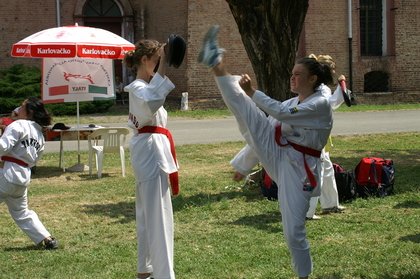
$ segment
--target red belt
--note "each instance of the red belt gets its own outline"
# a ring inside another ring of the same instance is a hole
[[[171,153],[176,164],[176,157],[175,146],[172,135],[171,135],[170,131],[162,127],[154,126],[145,126],[137,130],[139,134],[146,133],[156,133],[166,135],[170,143]],[[175,172],[171,173],[170,172],[169,176],[172,193],[174,196],[178,195],[179,191],[179,184],[178,171]]]
[[[4,161],[12,162],[24,167],[29,167],[29,165],[25,162],[19,159],[9,156],[1,156],[1,160]]]
[[[313,189],[317,187],[317,183],[315,177],[307,163],[305,155],[308,155],[319,158],[321,154],[321,151],[317,150],[297,144],[286,140],[287,142],[286,144],[282,144],[281,141],[281,125],[277,126],[276,127],[275,133],[275,137],[276,143],[280,146],[285,146],[289,145],[293,147],[295,150],[300,152],[303,154],[305,170],[309,181],[312,188]]]

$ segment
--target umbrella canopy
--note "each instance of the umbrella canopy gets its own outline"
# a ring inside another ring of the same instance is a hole
[[[40,58],[69,58],[73,57],[88,58],[123,59],[125,52],[132,50],[136,47],[133,44],[121,37],[109,31],[103,29],[90,27],[80,26],[76,25],[72,26],[66,26],[46,29],[29,36],[13,45],[11,55],[15,57]]]

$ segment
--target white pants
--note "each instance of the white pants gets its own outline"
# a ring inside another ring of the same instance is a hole
[[[8,208],[9,212],[11,216],[15,222],[26,235],[36,244],[38,244],[46,238],[50,236],[50,234],[46,229],[39,219],[37,215],[34,211],[28,209],[27,187],[10,183],[6,180],[3,174],[3,169],[0,169],[0,203],[5,202]]]
[[[292,263],[295,271],[299,277],[304,277],[309,275],[312,270],[312,260],[310,254],[309,244],[306,237],[305,220],[306,213],[309,207],[309,203],[310,197],[314,194],[303,190],[307,177],[304,167],[303,155],[289,146],[281,147],[275,142],[275,130],[273,125],[263,112],[257,108],[255,104],[249,97],[245,95],[238,83],[240,77],[236,76],[224,76],[222,77],[216,77],[216,82],[226,104],[237,120],[240,132],[244,137],[248,144],[252,147],[266,171],[278,185],[279,189],[278,195],[284,235],[287,244],[292,256]],[[314,173],[318,186],[320,183],[321,162],[319,158],[307,156],[307,162]]]
[[[322,158],[321,184],[321,193],[320,197],[312,197],[310,201],[310,206],[306,216],[311,219],[315,213],[319,199],[322,209],[332,208],[333,207],[337,207],[339,204],[338,192],[335,179],[333,165],[331,160],[329,156],[329,152],[325,152],[323,149],[321,158]]]
[[[169,187],[168,174],[160,170],[159,175],[153,179],[137,182],[136,189],[136,218],[138,245],[138,273],[153,273],[153,278],[158,279],[170,279],[175,278],[173,261],[174,241],[173,214],[171,196]]]

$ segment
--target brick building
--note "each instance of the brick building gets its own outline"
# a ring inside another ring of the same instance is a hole
[[[170,33],[178,33],[186,39],[188,46],[184,64],[178,69],[170,69],[168,74],[176,85],[176,89],[168,98],[174,102],[179,102],[182,92],[189,92],[190,107],[217,107],[223,105],[212,76],[206,68],[196,63],[196,59],[203,35],[211,24],[221,24],[220,43],[229,50],[225,57],[232,73],[253,72],[245,51],[233,17],[225,0],[206,1],[202,0],[32,0],[11,1],[0,0],[0,16],[2,20],[0,26],[0,70],[15,64],[42,65],[38,59],[13,58],[10,54],[12,44],[38,31],[49,28],[75,24],[98,27],[112,31],[133,42],[145,37],[165,41]],[[336,61],[338,71],[350,78],[350,84],[357,97],[359,102],[383,102],[390,103],[402,101],[420,102],[420,91],[417,86],[420,61],[419,43],[420,39],[420,7],[417,0],[311,0],[300,41],[298,56],[303,56],[311,53],[332,55]],[[127,72],[122,70],[120,62],[116,62],[116,72],[128,80]]]

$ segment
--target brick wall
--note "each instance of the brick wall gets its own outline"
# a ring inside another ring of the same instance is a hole
[[[349,72],[348,61],[348,48],[347,15],[347,1],[340,1],[318,0],[316,1],[309,1],[309,6],[307,15],[305,19],[305,23],[304,27],[305,31],[305,40],[304,51],[306,55],[313,53],[317,55],[323,54],[327,54],[332,56],[336,63],[336,68],[337,74],[343,74],[347,76]]]
[[[252,68],[242,43],[236,23],[225,0],[204,1],[200,0],[190,0],[188,10],[188,36],[189,40],[188,51],[188,77],[189,99],[192,103],[192,107],[196,106],[201,107],[214,106],[219,107],[224,105],[215,83],[214,78],[210,70],[196,62],[202,39],[209,27],[215,24],[220,25],[219,43],[226,51],[224,58],[228,70],[233,74],[249,73],[253,75]]]
[[[390,23],[395,35],[395,49],[391,50],[389,55],[378,57],[362,57],[359,46],[360,42],[359,9],[359,1],[352,0],[352,45],[353,91],[358,97],[359,103],[394,103],[403,101],[412,102],[419,102],[420,91],[417,86],[418,74],[420,67],[419,43],[420,39],[420,21],[418,16],[420,12],[420,7],[417,0],[387,0],[387,12],[393,15],[395,22]],[[347,5],[347,1],[338,1],[318,0],[309,2],[309,8],[305,23],[304,49],[306,53],[326,53],[332,55],[337,64],[337,72],[349,76],[349,59]],[[378,93],[364,93],[364,75],[372,71],[383,71],[389,74],[390,92]]]
[[[22,39],[38,31],[48,28],[56,26],[56,8],[55,1],[33,0],[35,1],[1,1],[0,16],[1,20],[0,27],[0,69],[4,69],[16,64],[27,64],[33,66],[41,66],[41,59],[12,58],[10,55],[12,45]]]
[[[190,107],[195,108],[217,107],[224,106],[210,70],[196,62],[203,35],[211,25],[218,24],[222,27],[219,37],[220,45],[226,49],[225,58],[229,71],[234,74],[249,73],[253,76],[253,70],[243,46],[235,21],[225,0],[204,1],[200,0],[181,1],[177,0],[123,0],[119,2],[131,5],[133,14],[129,21],[134,42],[144,37],[165,41],[170,33],[178,33],[187,40],[187,52],[183,65],[178,69],[171,68],[167,74],[174,81],[176,88],[167,99],[178,107],[182,92],[189,92]],[[420,21],[418,15],[420,11],[418,0],[387,0],[388,4],[393,2],[395,22],[395,55],[376,58],[361,57],[359,49],[359,19],[358,0],[353,0],[352,12],[353,24],[352,56],[353,78],[353,91],[364,101],[368,102],[370,95],[372,100],[378,100],[370,93],[363,93],[364,75],[373,69],[389,72],[391,91],[392,98],[386,99],[394,102],[403,100],[416,101],[416,95],[419,91],[417,85],[420,61],[419,47],[420,35]],[[309,8],[305,22],[303,43],[300,47],[301,54],[330,54],[335,58],[338,72],[349,76],[349,53],[347,23],[347,1],[318,0],[309,2]],[[12,44],[37,31],[56,26],[56,12],[55,1],[22,0],[20,1],[8,1],[0,10],[1,23],[0,28],[0,69],[7,68],[14,64],[22,63],[41,67],[41,59],[11,58],[10,53]],[[85,0],[61,0],[61,25],[74,24],[76,11],[80,11]]]

